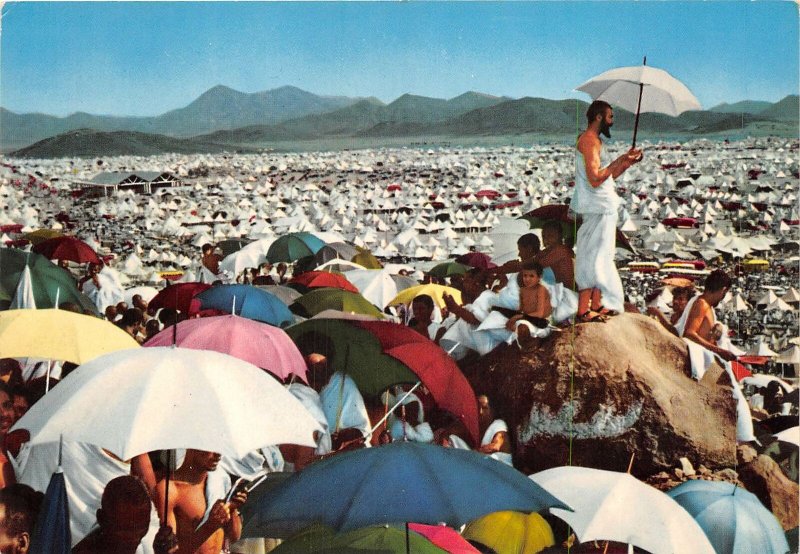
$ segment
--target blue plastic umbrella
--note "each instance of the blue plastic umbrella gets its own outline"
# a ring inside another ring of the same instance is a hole
[[[309,524],[322,523],[342,532],[376,524],[414,522],[432,524],[443,522],[455,528],[485,514],[501,510],[536,511],[551,507],[570,508],[525,476],[506,464],[475,452],[412,442],[396,442],[388,445],[343,453],[305,468],[257,499],[243,530],[244,537],[273,536],[275,526],[285,528],[291,520]]]
[[[672,489],[667,494],[691,514],[706,534],[718,554],[749,554],[758,552],[760,554],[784,554],[790,551],[783,529],[773,514],[765,508],[757,497],[751,493],[730,483],[700,480],[690,480]]]
[[[310,233],[304,232],[297,232],[284,235],[275,240],[270,246],[267,253],[268,260],[273,263],[282,262],[292,262],[301,258],[314,255],[325,246],[325,242]]]
[[[289,325],[293,322],[293,316],[286,305],[274,295],[255,286],[235,284],[236,285],[217,285],[195,296],[201,303],[201,309],[215,309],[272,325],[282,327]]]

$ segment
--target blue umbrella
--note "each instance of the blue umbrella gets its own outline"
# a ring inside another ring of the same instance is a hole
[[[748,554],[752,553],[767,554],[784,554],[789,551],[789,546],[781,526],[773,514],[765,508],[757,497],[751,493],[730,483],[700,480],[690,480],[672,489],[667,494],[691,514],[706,534],[718,554]]]
[[[59,464],[48,485],[42,505],[31,539],[30,552],[34,554],[71,554],[71,537],[68,500],[63,471],[61,467],[61,448],[59,448]]]
[[[432,524],[443,522],[455,528],[485,514],[501,510],[536,511],[551,507],[570,508],[511,466],[475,452],[412,442],[396,442],[388,445],[343,453],[305,468],[257,499],[251,508],[242,535],[246,537],[272,536],[275,526],[286,529],[288,522],[296,521],[300,524],[322,523],[342,532],[375,524],[414,522]]]
[[[275,240],[270,246],[267,253],[268,260],[273,263],[282,262],[292,262],[301,258],[314,255],[325,246],[325,242],[310,233],[304,232],[297,232],[284,235]]]
[[[255,286],[236,284],[234,285],[217,285],[195,296],[201,303],[201,309],[216,309],[279,327],[283,327],[293,322],[293,316],[286,305],[274,295]]]

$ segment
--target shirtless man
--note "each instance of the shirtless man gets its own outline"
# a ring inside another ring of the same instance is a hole
[[[188,449],[184,462],[179,469],[174,472],[169,489],[166,525],[174,529],[177,536],[180,554],[220,554],[226,537],[232,542],[237,541],[241,536],[242,522],[238,509],[247,499],[246,492],[238,492],[228,504],[220,499],[215,502],[206,521],[200,525],[207,508],[207,502],[205,496],[205,487],[209,472],[215,470],[221,458],[217,453]],[[163,514],[166,493],[165,480],[161,479],[156,486],[156,502],[159,514]]]
[[[699,344],[727,361],[735,360],[736,355],[729,351],[719,347],[714,337],[714,327],[716,320],[714,309],[724,298],[731,285],[731,278],[722,270],[714,270],[707,276],[704,291],[691,305],[684,329],[683,336]]]
[[[642,151],[632,148],[612,162],[607,154],[600,136],[610,137],[610,129],[614,121],[613,109],[608,103],[596,100],[589,107],[586,114],[588,125],[577,141],[575,189],[570,204],[570,210],[584,219],[577,233],[576,243],[575,279],[579,293],[577,315],[577,322],[602,321],[606,316],[623,310],[623,295],[622,284],[614,263],[616,228],[618,218],[617,211],[621,201],[616,191],[615,179],[633,165],[642,160]]]
[[[563,243],[563,231],[561,225],[558,221],[546,221],[542,228],[542,241],[544,248],[536,256],[536,261],[540,263],[543,268],[550,268],[553,272],[556,282],[561,283],[568,289],[573,290],[575,285],[574,278],[574,254],[571,248]]]

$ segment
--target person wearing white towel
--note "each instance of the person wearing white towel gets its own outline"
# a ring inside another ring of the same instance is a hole
[[[478,451],[509,465],[513,465],[512,460],[511,446],[509,437],[507,424],[501,419],[496,419],[492,408],[486,395],[480,395],[477,399],[479,411],[479,423],[480,429],[483,434],[480,447],[479,446]]]
[[[642,151],[634,148],[612,161],[608,155],[600,138],[601,134],[609,138],[614,119],[613,110],[608,103],[596,100],[589,107],[586,113],[588,123],[587,128],[579,137],[577,143],[575,188],[570,204],[570,211],[583,220],[576,237],[575,281],[579,292],[577,322],[602,321],[608,315],[623,311],[624,296],[621,281],[614,262],[616,229],[621,201],[616,191],[615,178],[642,159]]]
[[[714,327],[717,323],[714,308],[723,300],[731,285],[731,278],[723,270],[714,270],[707,277],[703,293],[688,303],[685,309],[686,317],[681,317],[676,326],[682,336],[701,345],[726,361],[730,361],[736,358],[734,353],[719,346],[713,334]]]

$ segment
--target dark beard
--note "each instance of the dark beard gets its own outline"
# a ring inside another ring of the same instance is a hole
[[[610,126],[608,125],[604,122],[602,122],[599,130],[600,134],[601,134],[608,138],[611,138],[610,131]]]

